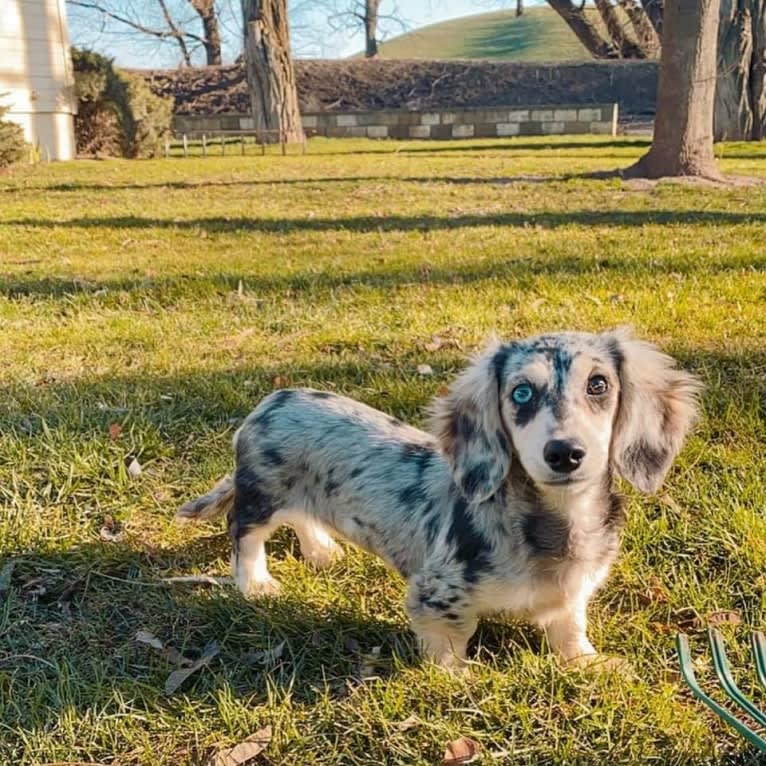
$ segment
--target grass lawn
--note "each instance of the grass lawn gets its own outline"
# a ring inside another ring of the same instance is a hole
[[[383,42],[379,46],[381,55],[387,58],[408,59],[482,59],[529,62],[574,61],[591,61],[592,56],[561,17],[548,6],[527,7],[522,16],[517,17],[514,10],[509,9],[480,13],[424,26],[404,33]],[[596,8],[587,8],[586,15],[587,20],[602,32],[607,32]]]
[[[0,717],[0,764],[194,764],[270,723],[274,735],[261,764],[438,764],[448,741],[463,734],[480,742],[483,764],[742,764],[759,762],[751,749],[680,688],[672,639],[679,626],[694,629],[716,612],[733,611],[743,624],[723,626],[736,665],[749,666],[746,626],[764,627],[766,572],[766,187],[645,186],[559,176],[626,165],[646,147],[635,140],[561,139],[449,143],[313,141],[306,156],[90,162],[23,168],[0,179],[0,571]],[[479,663],[470,677],[455,679],[416,661],[402,608],[403,582],[371,557],[354,551],[329,571],[314,574],[301,560],[292,534],[280,533],[272,546],[273,569],[285,594],[272,602],[248,603],[231,588],[167,584],[162,578],[191,574],[228,575],[228,541],[219,525],[178,529],[172,520],[176,507],[229,470],[232,429],[262,396],[277,386],[306,385],[342,392],[420,425],[426,405],[492,331],[509,338],[550,329],[596,330],[626,323],[676,356],[705,380],[704,417],[658,497],[644,498],[626,489],[629,520],[619,563],[591,609],[591,636],[597,648],[629,658],[635,679],[561,671],[528,625],[498,618],[483,623],[472,650]],[[171,696],[162,693],[174,665],[165,654],[133,640],[140,629],[193,659],[214,639],[221,652]],[[726,172],[766,176],[766,144],[720,146]],[[765,708],[751,673],[741,673],[741,684]],[[134,478],[125,467],[134,457],[144,470]],[[698,674],[709,683],[710,663],[701,659]],[[702,658],[702,638],[695,634],[692,649]]]

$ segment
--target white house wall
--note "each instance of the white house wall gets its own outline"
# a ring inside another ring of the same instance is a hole
[[[69,49],[64,0],[0,0],[0,102],[11,108],[6,117],[19,123],[24,129],[27,141],[38,146],[43,157],[61,160],[73,159],[75,153],[74,130],[74,114],[76,110],[73,75]]]

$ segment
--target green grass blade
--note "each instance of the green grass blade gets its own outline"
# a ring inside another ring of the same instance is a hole
[[[731,673],[722,638],[718,629],[709,628],[709,638],[715,672],[726,694],[750,716],[762,726],[766,726],[766,715],[753,704],[741,691],[737,685]]]
[[[733,727],[751,743],[762,751],[766,753],[766,741],[759,736],[710,697],[702,690],[697,681],[692,664],[688,638],[685,634],[678,634],[676,644],[681,673],[687,685],[695,696],[712,710],[723,720]]]
[[[766,689],[766,636],[761,632],[754,632],[752,636],[753,654],[755,659],[755,663],[757,676],[761,685]]]

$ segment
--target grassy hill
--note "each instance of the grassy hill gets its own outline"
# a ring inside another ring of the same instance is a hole
[[[529,8],[521,17],[516,17],[514,10],[503,10],[464,17],[423,27],[393,38],[380,46],[380,55],[390,58],[452,59],[471,58],[542,62],[591,59],[590,55],[562,19],[548,7]],[[597,13],[593,8],[592,12],[597,18]]]

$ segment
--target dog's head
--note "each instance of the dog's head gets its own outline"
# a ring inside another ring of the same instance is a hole
[[[697,414],[698,379],[676,367],[674,360],[622,330],[600,334],[560,333],[489,347],[453,384],[447,396],[434,402],[431,425],[449,461],[457,484],[469,501],[483,501],[498,491],[508,473],[512,460],[519,460],[525,472],[541,490],[554,487],[575,492],[602,480],[613,469],[642,492],[654,492],[661,484]]]

